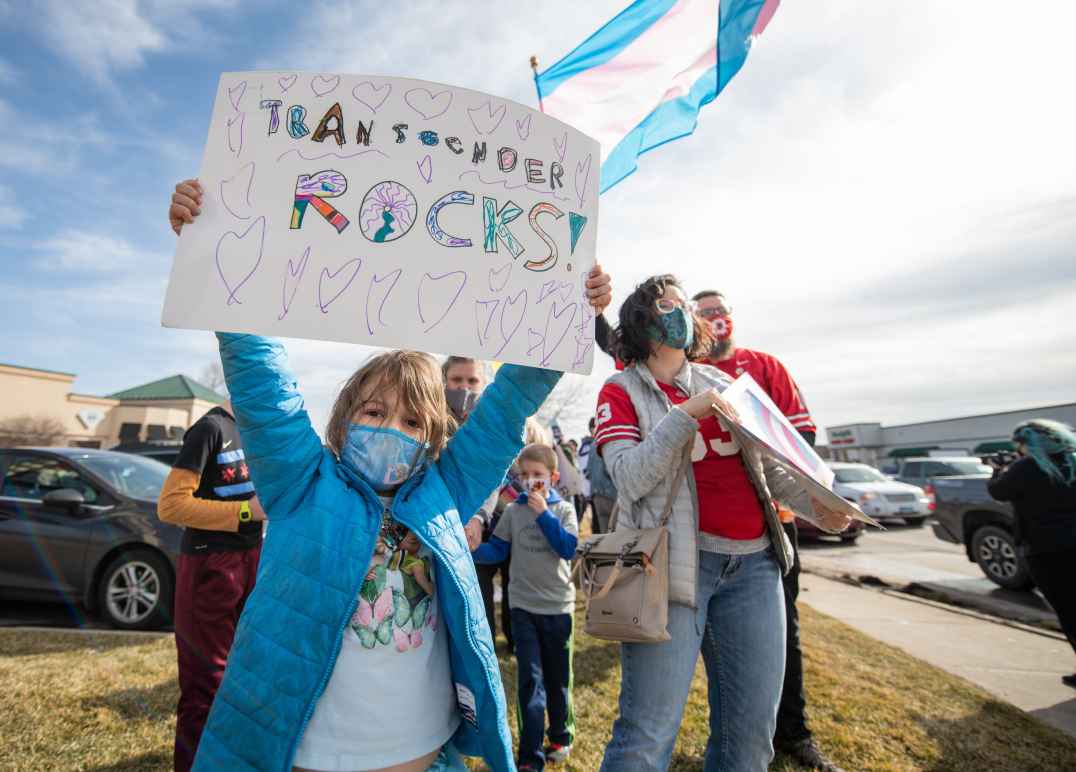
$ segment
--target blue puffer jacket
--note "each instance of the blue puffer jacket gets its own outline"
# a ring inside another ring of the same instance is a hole
[[[314,433],[280,343],[255,336],[218,333],[221,359],[253,481],[270,522],[254,589],[241,616],[222,683],[212,707],[195,761],[195,770],[290,770],[299,741],[333,670],[346,624],[353,614],[381,524],[382,505],[372,488],[348,486],[335,458]],[[392,515],[412,530],[433,553],[441,621],[448,635],[452,675],[464,718],[453,740],[460,752],[481,757],[496,772],[515,769],[498,664],[459,513],[477,511],[520,450],[524,418],[534,413],[559,379],[559,372],[507,365],[501,368],[468,420],[436,460],[397,491]]]

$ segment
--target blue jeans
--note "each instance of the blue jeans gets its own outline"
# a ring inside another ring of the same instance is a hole
[[[705,754],[705,772],[766,770],[773,757],[772,741],[783,680],[785,657],[785,613],[780,571],[771,550],[738,557],[700,551],[696,610],[674,602],[669,605],[669,642],[653,644],[621,644],[622,677],[618,716],[601,767],[602,772],[656,772],[668,769],[700,650],[706,667],[710,713],[710,733]]]
[[[571,691],[572,681],[572,664],[573,620],[570,614],[541,615],[514,608],[510,610],[518,670],[519,765],[527,764],[540,771],[545,765],[544,744],[546,712],[549,718],[549,737],[552,743],[571,746],[574,735],[574,720]]]

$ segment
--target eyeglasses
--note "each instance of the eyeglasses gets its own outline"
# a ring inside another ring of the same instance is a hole
[[[732,312],[731,307],[723,306],[718,306],[704,309],[700,308],[697,312],[699,316],[708,321],[711,321],[717,318],[731,316]]]
[[[679,308],[683,308],[687,312],[692,314],[697,312],[697,305],[694,301],[686,300],[680,300],[668,298],[658,298],[655,302],[655,306],[659,313],[665,315],[673,312]]]

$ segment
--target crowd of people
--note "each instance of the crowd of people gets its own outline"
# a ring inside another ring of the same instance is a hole
[[[608,772],[668,769],[699,655],[706,670],[710,728],[705,770],[763,770],[779,749],[810,769],[836,770],[808,729],[797,611],[799,565],[794,512],[842,517],[809,499],[779,466],[737,440],[723,421],[732,410],[720,394],[738,374],[749,373],[812,445],[817,431],[796,383],[776,357],[734,345],[731,307],[720,291],[687,292],[673,275],[653,276],[633,289],[612,326],[602,315],[611,298],[610,278],[596,267],[587,282],[600,347],[616,359],[618,370],[601,388],[588,436],[574,441],[532,418],[561,376],[558,372],[503,364],[491,380],[485,363],[458,356],[439,364],[427,354],[394,350],[372,357],[351,376],[336,398],[323,444],[311,425],[281,343],[257,336],[217,333],[230,402],[192,426],[161,500],[160,517],[186,527],[177,585],[176,637],[180,687],[175,750],[175,769],[386,770],[464,770],[461,755],[480,756],[492,770],[538,770],[569,757],[578,738],[571,690],[576,589],[571,572],[583,519],[593,532],[653,527],[669,503],[668,641],[620,644],[619,710],[601,767]],[[992,492],[1016,501],[1035,574],[1074,642],[1072,560],[1076,544],[1056,537],[1062,514],[1076,511],[1076,438],[1063,427],[1028,426],[1017,431],[1027,456],[999,474]],[[518,742],[513,746],[494,643],[498,626],[517,662]],[[177,184],[169,216],[176,233],[200,212],[202,189],[192,180]],[[502,610],[496,614],[495,583],[499,574]]]

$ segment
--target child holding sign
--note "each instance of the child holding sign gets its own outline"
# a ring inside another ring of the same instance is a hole
[[[456,751],[482,756],[493,770],[512,770],[512,750],[499,671],[459,513],[475,513],[520,449],[523,425],[560,379],[558,372],[505,364],[463,427],[449,440],[451,422],[439,368],[431,356],[417,352],[391,351],[373,357],[349,379],[335,401],[323,446],[311,425],[281,343],[252,335],[218,333],[222,364],[252,476],[271,524],[264,544],[257,584],[240,619],[226,671],[199,747],[194,769],[343,770],[464,769]],[[202,189],[193,179],[177,185],[169,217],[177,232],[201,211]],[[596,266],[587,282],[589,301],[598,312],[610,301],[609,278]]]

